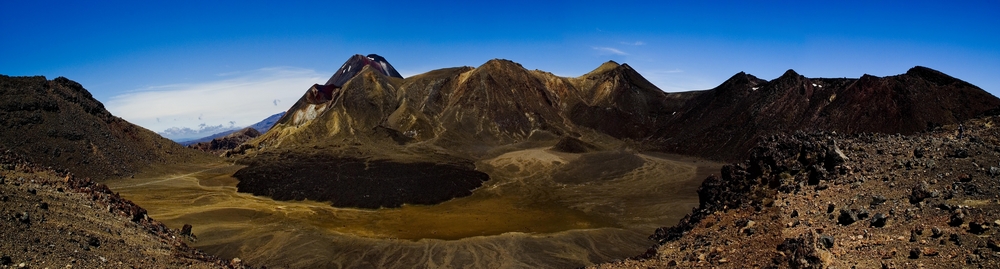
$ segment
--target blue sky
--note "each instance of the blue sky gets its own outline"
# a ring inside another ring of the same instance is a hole
[[[428,3],[383,1],[321,2],[277,1],[173,1],[169,3],[85,1],[6,1],[0,5],[0,74],[61,76],[80,82],[114,114],[157,132],[170,127],[196,127],[201,124],[247,125],[288,108],[313,83],[321,83],[352,54],[376,53],[385,57],[405,76],[445,67],[477,66],[493,58],[511,59],[529,69],[539,69],[565,76],[580,76],[608,60],[628,63],[664,91],[710,89],[741,70],[771,80],[791,68],[808,77],[859,77],[863,74],[882,76],[900,74],[916,64],[931,67],[979,86],[995,95],[1000,94],[1000,1],[736,1],[732,2],[630,1],[443,1]]]

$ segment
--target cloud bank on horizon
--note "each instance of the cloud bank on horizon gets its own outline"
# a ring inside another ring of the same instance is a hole
[[[235,72],[218,75],[219,79],[200,82],[157,86],[140,89],[111,97],[106,106],[109,111],[131,122],[156,132],[162,132],[173,127],[197,129],[201,126],[248,126],[276,113],[288,110],[279,100],[297,100],[310,85],[325,81],[325,76],[314,70],[290,67],[274,67],[242,72]]]

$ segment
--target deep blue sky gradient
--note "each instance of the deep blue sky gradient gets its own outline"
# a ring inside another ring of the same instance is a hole
[[[385,57],[405,76],[445,67],[477,66],[492,58],[510,59],[530,69],[539,69],[566,76],[580,76],[608,60],[628,63],[665,91],[709,89],[741,70],[771,80],[791,68],[808,77],[859,77],[865,73],[880,76],[899,74],[916,65],[931,67],[979,86],[996,95],[1000,92],[1000,1],[735,1],[729,2],[683,1],[440,1],[429,3],[418,1],[318,1],[172,1],[160,4],[149,1],[6,1],[0,5],[0,74],[62,76],[78,81],[103,101],[120,94],[159,85],[212,81],[220,74],[283,66],[310,69],[328,75],[352,54],[377,53]],[[303,92],[309,85],[288,90]]]

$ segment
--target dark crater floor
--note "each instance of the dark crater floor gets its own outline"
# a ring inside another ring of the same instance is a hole
[[[303,200],[330,201],[334,207],[350,207],[374,209],[384,207],[388,208],[399,207],[405,204],[436,204],[455,198],[468,196],[490,178],[487,174],[475,170],[471,163],[440,164],[423,162],[405,163],[381,160],[371,160],[337,157],[312,156],[304,159],[285,160],[253,164],[236,172],[233,176],[241,180],[237,185],[238,191],[257,195],[268,196],[276,200]]]

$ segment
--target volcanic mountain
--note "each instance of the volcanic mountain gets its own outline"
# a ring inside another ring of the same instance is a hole
[[[334,82],[341,80],[340,75],[360,68],[357,74],[342,85],[314,85],[271,130],[236,153],[249,149],[266,151],[299,145],[323,145],[341,147],[354,143],[391,141],[403,148],[411,148],[412,144],[445,148],[452,154],[473,158],[487,154],[495,147],[526,142],[533,136],[554,141],[566,136],[588,136],[597,143],[619,143],[612,137],[641,138],[651,136],[669,115],[678,109],[678,97],[671,98],[650,83],[629,66],[608,62],[592,72],[577,78],[559,77],[543,71],[525,69],[519,64],[507,60],[493,59],[476,68],[466,67],[439,69],[405,79],[390,76],[380,68],[389,64],[368,64],[357,68],[355,63],[367,58],[356,55],[329,81]]]
[[[50,80],[40,76],[32,77],[12,77],[0,75],[0,127],[0,146],[28,157],[35,164],[69,171],[78,176],[102,179],[132,175],[153,164],[177,161],[199,155],[196,151],[189,150],[148,130],[130,123],[109,113],[100,102],[78,83],[62,77]]]
[[[472,162],[518,149],[580,142],[595,148],[629,148],[664,151],[717,160],[733,160],[743,157],[761,137],[781,132],[825,130],[846,133],[872,132],[909,134],[948,124],[955,124],[1000,106],[1000,100],[979,88],[929,68],[915,67],[902,75],[883,77],[866,75],[858,79],[807,78],[791,70],[769,82],[741,72],[711,90],[665,94],[627,64],[608,62],[580,77],[568,78],[537,70],[528,70],[513,61],[493,59],[478,67],[445,68],[402,79],[383,57],[354,55],[323,85],[313,85],[269,132],[226,154],[240,156],[249,167],[239,174],[241,191],[286,198],[326,200],[346,194],[319,194],[289,189],[293,184],[279,183],[289,179],[305,186],[328,184],[315,168],[279,169],[293,164],[276,165],[299,158],[311,160],[346,158],[346,163],[376,160],[392,163],[430,162],[469,168]],[[475,188],[482,177],[474,176],[459,183],[439,182],[443,185]],[[359,198],[348,204],[375,207],[388,205]],[[378,188],[357,195],[368,197],[380,196]],[[280,177],[262,175],[267,171],[284,171]],[[469,190],[454,190],[445,195],[463,195]],[[410,201],[396,197],[389,206]],[[266,176],[280,182],[263,183]],[[423,199],[424,203],[448,198]],[[408,189],[390,184],[389,189]],[[335,173],[325,177],[343,178]]]
[[[935,70],[918,66],[900,75],[881,77],[865,75],[858,79],[836,78],[807,78],[790,69],[780,77],[770,81],[761,80],[750,74],[738,73],[716,88],[707,91],[691,93],[674,93],[669,95],[693,95],[661,130],[658,134],[665,151],[730,161],[742,158],[762,136],[799,130],[808,131],[832,131],[849,134],[866,132],[912,134],[944,125],[957,124],[1000,106],[1000,99],[973,85]]]

